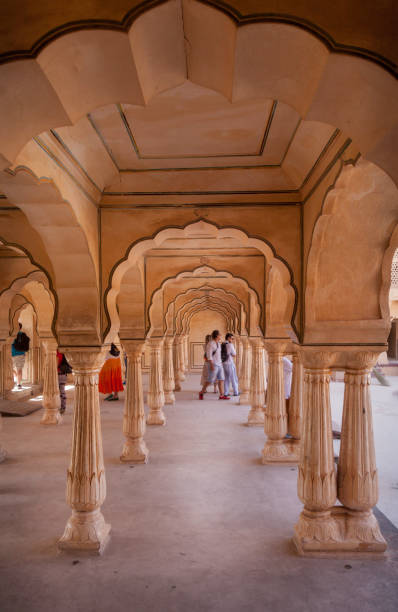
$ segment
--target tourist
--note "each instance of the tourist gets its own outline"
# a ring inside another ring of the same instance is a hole
[[[234,357],[236,357],[236,350],[233,341],[235,336],[231,333],[227,333],[225,337],[225,342],[222,344],[221,353],[225,379],[224,386],[224,392],[226,396],[229,396],[229,387],[232,386],[234,396],[239,396],[238,384],[238,380],[234,361]]]
[[[206,355],[206,351],[207,345],[211,339],[211,334],[207,334],[205,337],[205,342],[203,346],[204,350],[204,362],[202,370],[201,380],[200,383],[202,387],[205,385],[208,379],[208,364]]]
[[[208,377],[199,394],[199,399],[203,400],[203,397],[208,385],[217,382],[219,391],[219,399],[224,400],[231,399],[224,395],[224,371],[221,358],[221,336],[219,330],[214,330],[211,335],[211,339],[206,346],[206,356],[208,367]]]
[[[13,369],[17,380],[17,385],[18,389],[22,389],[22,371],[24,366],[25,360],[25,355],[29,348],[30,339],[22,330],[22,325],[23,324],[19,323],[19,330],[11,348],[12,352]]]
[[[99,393],[110,394],[104,399],[108,401],[116,401],[119,399],[118,392],[123,391],[123,387],[121,371],[120,353],[115,344],[112,343],[104,364],[99,375]]]
[[[57,361],[58,381],[60,396],[60,414],[64,414],[66,407],[66,394],[65,387],[67,380],[67,375],[72,372],[72,369],[66,358],[64,354],[57,349]]]

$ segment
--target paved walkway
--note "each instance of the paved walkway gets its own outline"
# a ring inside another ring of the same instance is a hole
[[[190,376],[175,406],[166,407],[167,427],[148,427],[146,440],[150,450],[150,464],[136,467],[121,464],[118,459],[122,446],[122,402],[102,403],[104,450],[107,473],[108,493],[103,509],[106,520],[112,524],[112,536],[103,558],[58,555],[56,545],[70,512],[65,502],[65,470],[68,462],[71,434],[71,405],[69,401],[64,425],[57,427],[40,427],[41,412],[22,418],[5,418],[2,439],[10,458],[0,466],[0,608],[2,612],[61,612],[72,610],[88,612],[282,612],[321,612],[337,608],[350,612],[396,612],[398,593],[398,530],[380,513],[381,527],[389,542],[389,555],[384,561],[302,559],[296,555],[291,543],[292,529],[302,507],[296,495],[297,468],[264,466],[258,461],[265,438],[262,429],[244,427],[248,409],[233,402],[220,402],[210,393],[203,402],[197,400],[198,377]],[[388,455],[385,433],[396,422],[395,405],[389,400],[392,390],[374,388],[377,448],[382,482],[389,483],[390,473],[384,469],[384,457]],[[394,489],[382,496],[384,505],[396,503]],[[342,386],[333,384],[333,402],[337,402]]]

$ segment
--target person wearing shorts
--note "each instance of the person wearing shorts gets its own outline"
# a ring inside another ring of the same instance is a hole
[[[221,356],[221,336],[218,330],[214,330],[212,333],[211,338],[206,347],[206,356],[208,367],[208,377],[199,394],[199,399],[203,399],[203,397],[208,385],[213,384],[217,381],[219,392],[219,400],[225,400],[230,398],[224,395],[224,371]]]

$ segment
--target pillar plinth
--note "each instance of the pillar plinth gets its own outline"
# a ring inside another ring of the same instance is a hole
[[[175,402],[174,388],[175,382],[174,376],[173,353],[173,346],[174,340],[173,336],[168,336],[164,338],[163,367],[163,384],[164,388],[165,404],[174,404]]]
[[[287,411],[284,390],[283,367],[283,355],[287,347],[287,342],[271,342],[269,341],[265,343],[268,354],[268,369],[267,402],[264,411],[264,429],[267,439],[262,454],[262,460],[263,464],[276,463],[296,463],[297,459],[291,456],[288,445],[286,444],[287,424]]]
[[[265,372],[264,359],[264,350],[262,338],[250,338],[250,342],[252,355],[251,370],[250,399],[251,407],[248,415],[247,426],[264,426],[264,405],[265,383],[264,370]]]
[[[106,544],[111,526],[105,523],[101,510],[106,494],[106,484],[103,457],[98,390],[98,374],[105,358],[105,349],[88,347],[86,348],[65,348],[64,352],[74,372],[75,388],[72,447],[70,464],[67,473],[67,499],[72,509],[72,514],[66,525],[64,533],[58,545],[61,550],[72,551],[84,551],[98,554],[102,552]]]
[[[240,391],[239,404],[243,404],[245,405],[250,403],[251,362],[251,346],[249,340],[247,336],[242,336],[242,363],[239,384]]]
[[[123,433],[126,438],[120,458],[121,461],[136,464],[147,463],[149,452],[144,440],[144,436],[146,428],[143,396],[142,379],[142,355],[145,344],[145,340],[124,340],[122,345],[127,356],[127,382],[124,409],[123,424]]]
[[[62,422],[62,418],[59,411],[60,407],[60,397],[58,381],[57,358],[57,341],[52,338],[43,340],[43,345],[45,353],[45,363],[43,387],[43,397],[42,404],[44,408],[44,413],[40,422],[43,425],[56,425]]]
[[[304,422],[300,463],[298,473],[298,496],[304,504],[304,509],[295,528],[294,540],[299,554],[306,555],[322,554],[333,549],[340,544],[341,538],[339,527],[332,513],[337,494],[336,475],[334,463],[329,389],[331,354],[326,352],[302,352],[305,370]]]
[[[338,498],[346,509],[346,519],[345,548],[349,545],[351,550],[361,552],[365,547],[368,552],[382,552],[386,550],[387,545],[380,531],[378,523],[372,511],[378,500],[378,477],[375,456],[370,389],[370,373],[378,355],[359,351],[350,355],[345,373],[344,401],[340,452],[338,466]]]
[[[151,365],[148,398],[148,404],[150,411],[147,420],[147,425],[165,425],[166,419],[162,409],[165,402],[163,386],[162,367],[162,356],[163,338],[151,338],[147,341],[150,347]]]

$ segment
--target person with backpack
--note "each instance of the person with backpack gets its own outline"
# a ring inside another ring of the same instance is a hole
[[[238,381],[234,359],[236,356],[236,350],[233,341],[235,336],[231,333],[227,333],[225,337],[225,342],[222,343],[221,350],[222,365],[223,365],[225,379],[224,386],[224,394],[229,397],[229,390],[231,384],[234,396],[239,396]]]
[[[67,375],[72,372],[72,369],[66,358],[64,354],[57,350],[57,361],[58,381],[60,396],[60,414],[64,414],[66,407],[66,394],[65,387],[67,380]]]
[[[11,348],[12,354],[13,368],[15,376],[16,376],[18,389],[22,389],[22,371],[24,366],[25,360],[25,355],[29,348],[30,339],[22,329],[22,325],[23,324],[19,323],[19,330]]]
[[[224,372],[221,357],[221,345],[220,341],[221,337],[219,330],[214,330],[211,335],[211,340],[207,343],[205,352],[208,366],[208,375],[207,380],[203,385],[201,390],[199,393],[199,399],[202,400],[209,384],[213,384],[217,381],[219,392],[219,399],[224,400],[231,399],[224,395]]]

